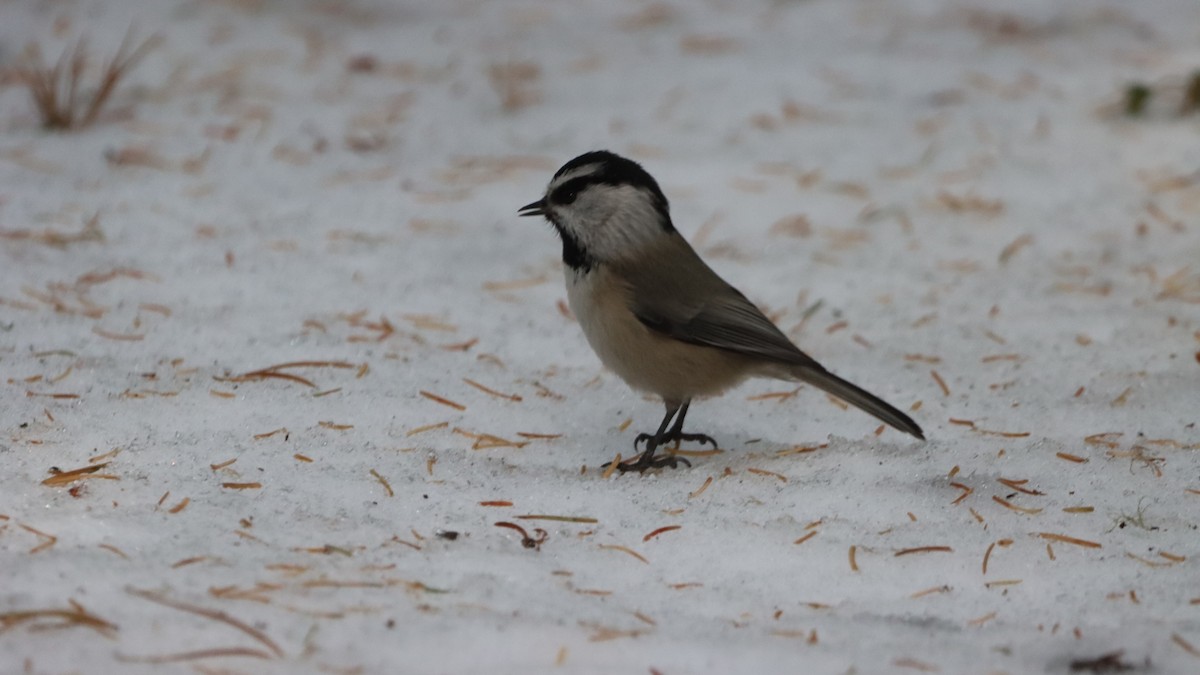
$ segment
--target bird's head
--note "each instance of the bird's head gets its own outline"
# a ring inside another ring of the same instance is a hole
[[[557,171],[542,198],[521,208],[519,216],[544,216],[563,238],[563,262],[576,269],[628,258],[653,243],[656,238],[675,232],[669,214],[668,202],[654,178],[636,162],[607,151],[592,151],[570,160]]]

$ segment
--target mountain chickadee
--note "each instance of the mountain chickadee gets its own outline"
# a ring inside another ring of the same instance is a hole
[[[557,171],[542,198],[519,209],[520,216],[544,216],[560,235],[569,304],[599,360],[633,388],[661,396],[667,411],[655,434],[638,434],[633,447],[644,441],[647,449],[637,458],[617,465],[623,471],[678,465],[676,456],[655,457],[656,448],[671,442],[717,443],[707,435],[682,433],[684,419],[693,397],[719,394],[750,377],[767,377],[809,383],[865,411],[893,427],[923,440],[923,431],[910,417],[871,393],[831,373],[799,349],[740,292],[717,275],[673,227],[666,198],[654,179],[637,163],[607,151],[592,151],[570,160]]]

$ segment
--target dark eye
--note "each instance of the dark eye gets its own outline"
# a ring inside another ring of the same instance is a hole
[[[592,182],[586,177],[570,180],[556,188],[551,195],[551,201],[556,204],[563,205],[568,205],[575,202],[581,191],[586,188]]]

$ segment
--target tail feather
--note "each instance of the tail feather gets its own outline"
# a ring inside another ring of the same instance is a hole
[[[909,434],[921,440],[925,440],[922,429],[907,415],[878,397],[852,383],[824,370],[818,370],[805,366],[796,368],[793,372],[795,377],[824,391],[870,414],[896,429]]]

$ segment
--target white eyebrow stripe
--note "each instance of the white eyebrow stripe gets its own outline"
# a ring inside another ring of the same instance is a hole
[[[576,178],[596,173],[602,166],[602,162],[593,163],[574,168],[566,173],[553,179],[548,189],[548,192],[554,188]]]

